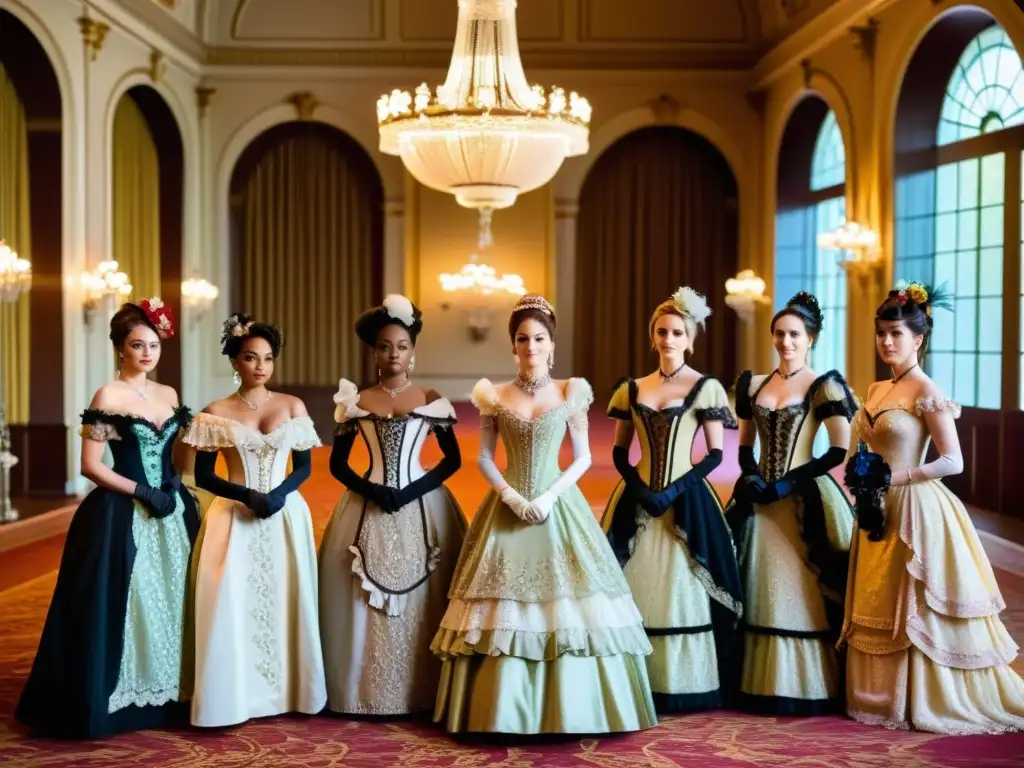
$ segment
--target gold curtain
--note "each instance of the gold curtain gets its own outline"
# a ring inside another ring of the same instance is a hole
[[[153,137],[143,113],[128,93],[120,98],[114,117],[113,146],[112,222],[113,226],[112,257],[127,274],[133,287],[132,301],[137,302],[160,293],[160,232],[159,157]]]
[[[24,109],[19,97],[2,64],[0,64],[0,238],[23,258],[31,260],[28,152],[28,134]],[[0,364],[3,374],[3,388],[8,423],[27,423],[29,419],[30,393],[30,352],[29,311],[30,293],[25,293],[15,302],[0,302]]]
[[[619,377],[646,375],[658,364],[649,339],[648,322],[654,308],[684,284],[705,295],[713,312],[695,342],[695,354],[686,358],[697,369],[718,379],[728,388],[736,377],[736,315],[725,306],[725,280],[736,273],[738,261],[738,208],[736,183],[727,163],[715,147],[701,137],[677,127],[653,127],[632,133],[611,146],[596,162],[581,190],[578,215],[574,326],[576,334],[574,372],[590,380],[598,397],[607,398]]]
[[[237,308],[261,320],[281,327],[286,345],[274,371],[278,386],[335,386],[340,376],[360,381],[366,367],[366,356],[353,331],[354,320],[375,301],[375,273],[379,271],[381,204],[379,183],[355,154],[319,127],[292,134],[268,147],[233,200],[236,207],[234,262]]]

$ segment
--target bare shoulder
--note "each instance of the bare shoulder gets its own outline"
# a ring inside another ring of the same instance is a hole
[[[230,407],[229,402],[233,396],[229,396],[214,401],[208,404],[201,412],[215,416],[225,417],[230,415]]]
[[[95,392],[89,406],[90,409],[99,410],[110,410],[118,401],[115,386],[112,382],[103,385]]]
[[[179,404],[179,400],[177,392],[174,388],[168,385],[150,381],[149,385],[153,390],[159,399],[172,407],[177,408]]]
[[[440,394],[436,389],[432,388],[424,388],[423,393],[427,404],[434,402],[443,398]]]
[[[296,396],[288,394],[277,392],[274,398],[278,398],[283,407],[286,407],[291,418],[295,418],[308,415],[308,412],[303,400]]]

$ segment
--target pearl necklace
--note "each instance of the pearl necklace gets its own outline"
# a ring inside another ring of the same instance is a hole
[[[515,385],[523,391],[529,394],[533,394],[542,389],[551,383],[552,379],[550,375],[546,374],[536,377],[520,373],[514,381]]]
[[[259,403],[254,403],[249,400],[238,390],[235,394],[249,409],[256,410],[272,398],[274,393],[268,391],[265,399]]]
[[[390,388],[386,386],[380,381],[377,385],[393,399],[403,392],[410,388],[412,384],[411,380],[407,380],[405,383],[395,388]]]

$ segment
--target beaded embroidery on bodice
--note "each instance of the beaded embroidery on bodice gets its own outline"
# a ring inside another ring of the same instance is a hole
[[[564,402],[535,418],[525,419],[501,405],[497,405],[497,422],[507,457],[507,468],[503,474],[506,481],[519,493],[526,498],[534,498],[544,492],[557,478],[561,472],[558,462],[559,450],[566,432],[567,422],[568,402]]]
[[[779,479],[788,471],[797,437],[806,415],[806,407],[801,403],[774,409],[754,404],[754,421],[762,449],[759,462],[761,474],[766,481],[771,482]]]
[[[926,412],[950,408],[959,416],[959,407],[951,401],[940,398],[920,398],[912,408],[903,400],[879,405],[875,411],[869,412],[866,407],[861,409],[853,423],[858,440],[863,441],[870,450],[881,455],[893,472],[904,471],[922,465],[925,461],[931,437],[922,415]]]

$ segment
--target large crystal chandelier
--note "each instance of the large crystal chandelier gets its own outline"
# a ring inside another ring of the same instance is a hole
[[[515,21],[516,0],[460,0],[457,31],[446,81],[433,94],[425,82],[412,93],[396,90],[379,98],[377,105],[381,152],[399,156],[412,176],[425,186],[454,195],[459,204],[469,208],[496,209],[512,206],[518,195],[543,186],[557,173],[565,158],[587,153],[591,108],[586,99],[555,86],[546,92],[540,85],[528,85],[519,55]]]

